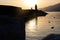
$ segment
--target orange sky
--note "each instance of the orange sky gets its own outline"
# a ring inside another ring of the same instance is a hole
[[[23,2],[26,0],[0,0],[0,5],[11,5],[21,7],[24,9],[30,9],[31,7],[30,7],[26,4]],[[59,3],[60,3],[60,0],[37,0],[38,8],[42,8],[52,5]],[[32,7],[33,9],[34,7],[35,6]]]

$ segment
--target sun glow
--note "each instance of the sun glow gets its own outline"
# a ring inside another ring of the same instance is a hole
[[[25,0],[25,4],[30,7],[35,6],[33,5],[37,4],[37,0]]]

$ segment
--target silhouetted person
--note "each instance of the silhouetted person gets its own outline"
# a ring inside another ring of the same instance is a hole
[[[35,10],[39,10],[37,8],[37,4],[35,4]]]

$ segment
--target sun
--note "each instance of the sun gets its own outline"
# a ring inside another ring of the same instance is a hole
[[[37,0],[25,0],[25,4],[30,7],[35,6],[33,5],[37,4]]]

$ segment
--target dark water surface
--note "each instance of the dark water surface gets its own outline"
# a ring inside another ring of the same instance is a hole
[[[47,35],[52,34],[60,34],[60,12],[48,12],[47,11],[48,15],[44,17],[38,17],[37,24],[36,26],[36,20],[35,19],[31,20],[30,21],[26,23],[26,40],[40,40],[47,36]],[[53,27],[53,28],[52,29],[52,27]]]

